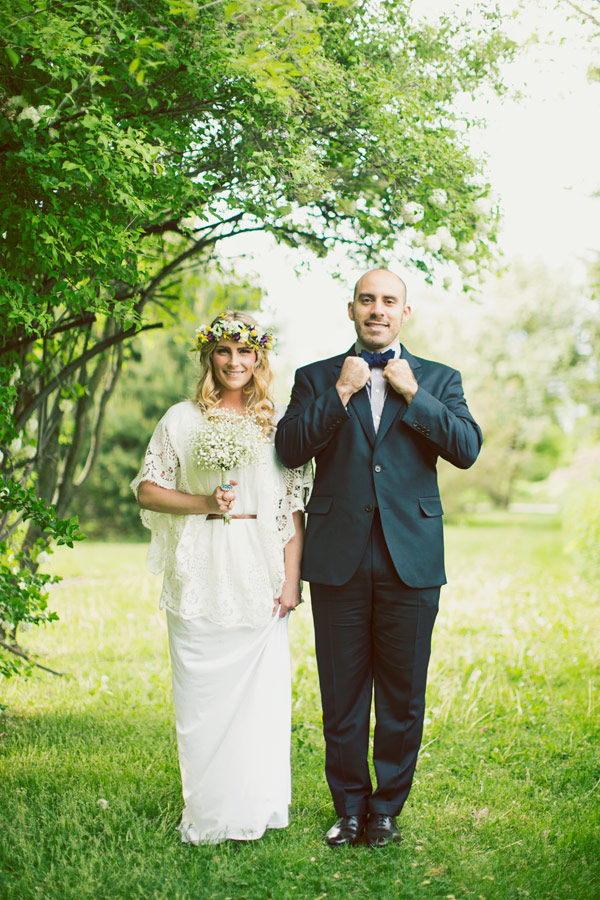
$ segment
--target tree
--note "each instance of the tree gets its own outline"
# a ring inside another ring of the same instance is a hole
[[[455,98],[488,82],[499,89],[499,65],[513,50],[500,31],[497,13],[484,10],[469,24],[442,16],[434,27],[413,22],[409,2],[332,0],[233,0],[229,2],[92,0],[2,0],[0,38],[0,156],[3,170],[0,211],[0,313],[2,320],[0,416],[5,489],[0,526],[0,560],[19,547],[19,563],[5,566],[11,586],[2,618],[12,633],[20,620],[21,570],[35,571],[37,554],[54,534],[70,542],[78,536],[76,521],[61,527],[77,486],[85,482],[97,457],[104,413],[121,371],[127,341],[156,324],[149,310],[179,308],[182,273],[209,263],[215,247],[227,237],[262,230],[293,246],[305,245],[322,254],[341,241],[370,259],[379,259],[418,223],[426,252],[407,250],[408,261],[427,270],[430,260],[450,258],[482,266],[492,251],[495,224],[480,166],[469,154],[463,134],[469,123],[456,112]],[[43,503],[46,519],[31,517],[24,499]]]

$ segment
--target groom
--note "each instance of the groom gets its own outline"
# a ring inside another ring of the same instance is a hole
[[[310,582],[326,747],[326,774],[338,820],[325,837],[330,846],[358,843],[364,831],[370,846],[384,846],[401,838],[396,820],[409,794],[422,735],[427,668],[441,585],[445,583],[441,506],[435,465],[440,456],[462,469],[471,466],[479,453],[482,437],[464,399],[460,374],[447,366],[413,356],[397,341],[401,326],[410,314],[404,281],[386,269],[374,269],[360,277],[347,311],[356,328],[357,342],[345,353],[298,369],[290,402],[276,432],[276,447],[284,466],[296,467],[316,458],[315,485],[310,501],[301,577]],[[378,785],[373,791],[368,764],[370,717],[373,689],[376,719],[372,757]]]

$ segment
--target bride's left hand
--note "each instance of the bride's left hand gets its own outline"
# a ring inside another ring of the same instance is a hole
[[[273,610],[273,616],[275,616],[279,608],[279,617],[285,617],[289,611],[294,609],[301,603],[300,585],[300,581],[289,582],[285,580],[281,596],[275,599],[275,604]]]

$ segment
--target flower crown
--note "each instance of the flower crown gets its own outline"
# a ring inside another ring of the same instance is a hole
[[[225,315],[220,315],[216,321],[208,325],[203,325],[196,330],[194,350],[200,350],[204,345],[215,342],[222,338],[247,344],[256,349],[271,350],[275,343],[275,338],[273,333],[262,329],[258,326],[248,325],[238,320],[231,319]]]

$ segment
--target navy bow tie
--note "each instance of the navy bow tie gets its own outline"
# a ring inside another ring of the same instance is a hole
[[[360,355],[368,364],[370,368],[384,368],[389,360],[394,358],[394,349],[390,349],[383,353],[376,352],[374,353],[365,350],[361,350]]]

